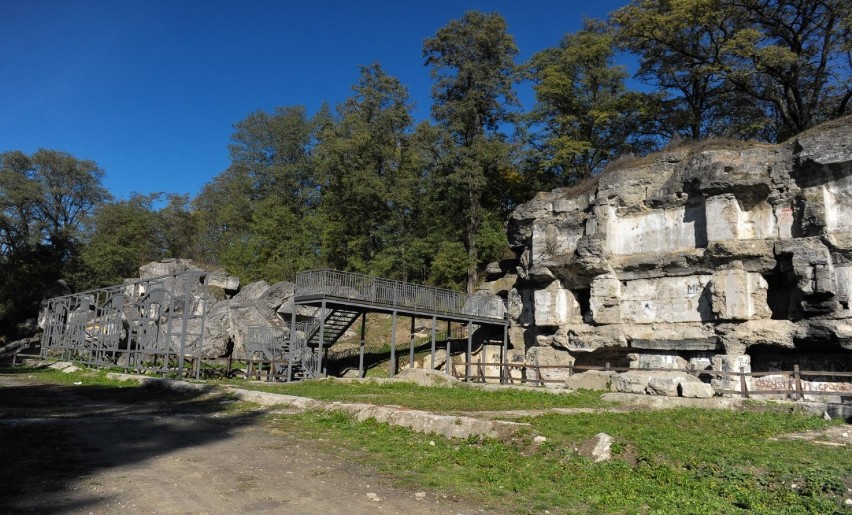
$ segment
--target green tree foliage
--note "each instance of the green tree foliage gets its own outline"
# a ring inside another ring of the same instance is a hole
[[[807,129],[828,118],[845,114],[850,96],[849,26],[850,22],[850,4],[842,0],[635,0],[611,16],[620,30],[620,40],[624,47],[638,54],[640,61],[639,77],[656,86],[667,95],[660,126],[661,133],[685,135],[695,139],[709,135],[727,135],[744,138],[756,137],[782,139]]]
[[[369,273],[377,267],[386,275],[404,278],[409,277],[411,266],[409,253],[412,236],[412,218],[416,213],[416,195],[418,188],[417,158],[411,147],[412,118],[407,90],[397,79],[386,74],[378,64],[362,67],[359,82],[353,87],[354,95],[338,107],[338,119],[323,128],[316,151],[316,160],[322,184],[323,253],[325,258],[332,267]]]
[[[280,107],[271,113],[257,111],[236,124],[230,147],[231,166],[206,186],[194,203],[202,230],[199,252],[211,263],[222,265],[246,281],[265,279],[271,280],[292,279],[298,270],[317,266],[319,241],[314,218],[319,199],[317,183],[311,165],[311,154],[317,125],[324,112],[309,120],[304,107]]]
[[[163,257],[159,244],[157,221],[151,205],[157,199],[156,195],[134,195],[128,200],[105,204],[98,209],[93,221],[93,232],[90,240],[81,253],[86,270],[82,288],[88,289],[120,283],[123,278],[138,276],[138,268],[143,264]]]
[[[9,333],[16,322],[34,314],[42,293],[48,285],[62,277],[73,277],[80,267],[79,249],[89,227],[90,216],[95,207],[110,197],[101,184],[103,171],[92,161],[78,159],[64,152],[40,149],[30,156],[18,151],[0,153],[0,333]]]
[[[432,89],[433,104],[432,113],[439,126],[449,136],[436,138],[446,145],[434,170],[441,178],[433,183],[440,188],[448,216],[444,220],[462,228],[462,237],[467,253],[467,291],[473,292],[478,284],[478,266],[481,260],[479,239],[484,218],[492,211],[508,208],[511,204],[506,195],[505,178],[512,176],[512,149],[501,130],[502,125],[512,121],[511,110],[518,103],[513,88],[518,73],[514,62],[518,50],[502,16],[469,11],[460,19],[452,21],[424,42],[423,55],[435,82]]]
[[[75,281],[79,288],[91,289],[119,283],[125,278],[137,276],[139,267],[149,262],[165,258],[188,258],[203,261],[203,257],[198,252],[198,234],[196,217],[190,210],[188,195],[155,193],[150,195],[133,194],[130,199],[102,204],[93,215],[91,235],[81,250],[82,268],[78,273]],[[164,201],[165,205],[158,210],[154,206]]]
[[[668,0],[640,0],[632,3],[612,13],[611,18],[617,28],[619,41],[624,48],[636,53],[639,59],[638,77],[657,88],[663,96],[659,108],[657,131],[667,137],[680,136],[695,140],[708,136],[756,137],[766,136],[765,129],[771,122],[761,108],[733,89],[726,79],[724,71],[719,61],[727,35],[732,32],[737,21],[729,10],[720,9],[717,0],[672,1]]]
[[[580,32],[566,35],[558,47],[545,50],[534,55],[529,65],[529,73],[534,82],[537,104],[530,116],[533,123],[541,127],[536,161],[540,163],[553,186],[569,185],[598,173],[607,162],[628,152],[644,152],[651,144],[642,137],[642,121],[648,118],[647,106],[652,103],[647,96],[626,90],[625,81],[627,73],[623,67],[614,65],[614,33],[600,20],[587,20]]]
[[[743,22],[725,43],[722,63],[728,79],[736,88],[756,100],[768,104],[779,121],[778,134],[782,139],[803,131],[828,118],[844,114],[852,89],[850,77],[849,49],[844,47],[848,39],[851,6],[847,0],[722,0],[721,8],[730,10],[732,16]]]

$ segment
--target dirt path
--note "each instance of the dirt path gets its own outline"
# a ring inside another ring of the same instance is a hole
[[[210,395],[168,393],[149,389],[47,385],[19,376],[0,374],[0,512],[111,514],[116,513],[411,513],[479,513],[481,509],[426,491],[425,499],[417,500],[415,491],[396,489],[376,471],[329,454],[310,442],[271,432],[259,412],[228,412],[229,399]]]

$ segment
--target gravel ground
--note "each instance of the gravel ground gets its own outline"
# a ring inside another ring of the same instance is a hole
[[[479,507],[429,492],[399,489],[373,469],[336,457],[310,441],[271,431],[260,412],[228,411],[229,398],[201,393],[172,393],[142,388],[118,388],[44,384],[23,376],[0,374],[0,512],[5,513],[272,513],[404,513],[408,514],[481,513]]]

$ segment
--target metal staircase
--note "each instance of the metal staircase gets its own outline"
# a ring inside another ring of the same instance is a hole
[[[318,365],[317,352],[322,341],[323,348],[327,348],[337,342],[360,315],[359,312],[340,309],[326,309],[324,315],[318,307],[310,321],[297,323],[294,333],[288,341],[292,346],[290,362],[291,377],[288,379],[296,381],[321,376],[321,371],[317,370]]]
[[[317,321],[314,329],[309,336],[307,343],[310,347],[318,347],[322,336],[323,347],[327,347],[335,343],[346,331],[353,324],[360,314],[359,312],[340,309],[327,309],[322,326],[324,330],[321,336],[320,332],[321,326],[316,318]]]

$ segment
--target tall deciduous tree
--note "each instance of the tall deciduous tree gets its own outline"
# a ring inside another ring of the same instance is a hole
[[[333,123],[326,124],[317,147],[317,160],[322,180],[323,249],[325,258],[331,266],[363,272],[375,272],[376,265],[384,275],[407,278],[410,271],[411,221],[416,209],[418,177],[411,146],[412,117],[406,88],[394,77],[387,75],[378,63],[361,68],[359,81],[353,88],[355,94],[338,107],[338,119]]]
[[[749,138],[766,136],[766,128],[772,125],[764,110],[735,90],[727,80],[720,58],[726,38],[735,31],[738,20],[730,9],[721,9],[717,0],[638,0],[612,13],[611,18],[617,28],[618,40],[621,46],[637,54],[640,64],[637,77],[657,88],[663,95],[660,105],[658,131],[668,137],[680,136],[695,140],[709,136],[733,136]]]
[[[160,247],[158,231],[160,227],[152,205],[159,195],[132,195],[129,199],[103,205],[97,211],[93,219],[93,231],[90,239],[80,252],[86,270],[82,279],[84,288],[95,288],[120,283],[123,278],[136,276],[141,265],[163,257]]]
[[[292,279],[297,270],[315,265],[318,253],[318,237],[313,223],[318,199],[318,189],[311,163],[311,152],[315,139],[316,119],[310,119],[303,107],[276,108],[272,113],[257,111],[236,124],[230,147],[232,165],[204,188],[194,204],[202,229],[201,252],[211,261],[225,266],[244,280],[266,279],[271,280]]]
[[[852,91],[850,84],[849,31],[851,17],[849,3],[843,0],[635,0],[612,15],[620,30],[622,44],[640,56],[639,76],[668,94],[665,130],[694,138],[715,134],[782,139],[802,131],[826,119],[846,113]]]
[[[30,156],[16,150],[0,154],[0,332],[8,332],[12,323],[27,315],[32,316],[45,286],[62,277],[71,277],[79,265],[80,244],[89,228],[90,216],[95,207],[110,197],[101,184],[103,171],[92,161],[78,159],[64,152],[40,149]]]
[[[519,103],[512,87],[518,76],[514,60],[518,52],[513,37],[508,34],[505,20],[497,13],[487,14],[473,11],[465,13],[461,19],[452,21],[424,42],[423,55],[435,82],[432,89],[433,115],[439,126],[449,134],[447,141],[453,145],[442,157],[443,170],[436,169],[445,178],[442,185],[447,208],[455,211],[454,220],[462,225],[464,242],[467,253],[467,291],[472,292],[477,286],[482,224],[488,212],[508,205],[505,199],[505,178],[511,174],[510,147],[500,128],[511,121],[511,108]]]
[[[537,104],[531,115],[532,120],[541,127],[539,150],[542,154],[541,163],[549,172],[555,186],[572,184],[599,172],[608,161],[627,152],[643,151],[648,142],[641,138],[641,121],[647,117],[644,110],[649,103],[643,95],[628,91],[625,86],[626,72],[623,67],[614,65],[614,33],[600,20],[587,20],[579,32],[566,35],[558,47],[545,50],[534,55],[529,66],[530,74],[534,82]]]
[[[780,121],[778,132],[781,139],[805,130],[828,118],[845,114],[852,91],[852,81],[850,77],[848,37],[852,7],[847,0],[721,0],[722,6],[743,22],[726,42],[722,62],[729,81],[739,90],[755,99],[769,104]]]

